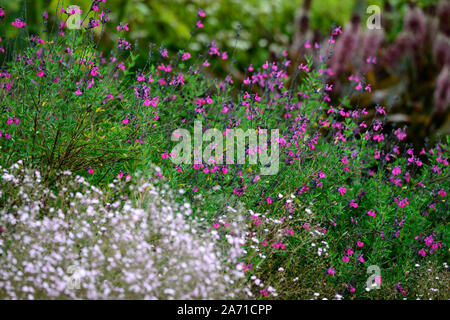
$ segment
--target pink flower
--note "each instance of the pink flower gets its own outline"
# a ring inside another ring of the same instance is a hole
[[[394,131],[394,133],[399,141],[400,141],[404,140],[407,136],[407,135],[404,130],[403,130],[399,128],[398,129]]]
[[[123,70],[121,71],[125,71],[125,66],[123,62],[120,62],[118,66],[117,67],[117,68]]]
[[[342,186],[338,188],[338,192],[342,195],[344,195],[347,191],[346,187],[344,186]]]
[[[129,119],[126,117],[123,121],[122,119],[122,123],[125,125],[129,123]]]
[[[402,295],[406,295],[407,293],[402,287],[400,282],[398,282],[397,287],[397,288],[401,293]]]
[[[347,255],[350,256],[354,253],[351,249],[352,248],[348,248],[347,251]]]
[[[382,115],[382,114],[386,114],[386,112],[384,108],[385,107],[379,106],[381,107],[376,107],[376,112]]]
[[[427,256],[426,255],[426,253],[423,247],[422,249],[417,253],[423,257]]]
[[[268,204],[272,204],[272,199],[269,197],[268,196],[266,200]]]
[[[335,268],[334,267],[330,267],[327,271],[327,273],[333,275],[334,277],[335,273]]]
[[[359,262],[364,263],[365,261],[363,257],[363,254],[361,254],[358,259]]]
[[[359,240],[357,242],[357,246],[359,247],[363,247],[364,245],[364,243]]]
[[[82,93],[80,89],[78,87],[75,93],[75,95],[81,95]]]
[[[394,175],[399,175],[401,173],[401,169],[397,166],[393,168],[392,173]]]
[[[125,179],[127,180],[125,181],[130,181],[132,178],[130,174],[128,173],[127,172]]]
[[[184,54],[183,52],[182,59],[184,61],[190,58],[191,56],[192,55],[188,52],[185,52]]]
[[[434,243],[434,240],[432,235],[429,236],[424,239],[425,244],[429,247]]]
[[[124,174],[121,170],[117,176],[118,179],[122,179],[124,175]]]
[[[93,174],[94,172],[95,171],[91,168],[93,167],[89,167],[88,172],[89,174]]]
[[[258,291],[264,296],[268,296],[269,292],[263,289]]]
[[[371,216],[372,218],[376,218],[376,214],[374,210],[372,209],[370,209],[367,213],[367,215]]]
[[[349,205],[354,208],[357,208],[358,206],[358,204],[353,200],[352,200]]]
[[[384,140],[384,135],[382,134],[377,134],[373,136],[373,140],[378,141],[376,142],[380,142]]]
[[[402,207],[406,207],[404,206],[409,205],[409,201],[408,203],[407,198],[401,199],[398,197],[394,199],[395,201],[398,205],[398,206]]]
[[[203,19],[206,15],[205,12],[201,9],[199,7],[198,12],[198,16],[202,17]]]
[[[349,261],[349,257],[348,256],[344,256],[342,259],[343,262],[345,263]]]
[[[129,31],[128,23],[124,24],[122,27],[122,24],[118,25],[116,29],[118,30],[116,31],[120,31],[124,30]]]
[[[11,25],[17,28],[22,28],[26,26],[26,23],[24,22],[20,19],[16,18],[14,22],[10,23],[13,24]]]
[[[197,20],[196,25],[196,27],[200,29],[204,27],[204,24],[200,21],[202,20]]]

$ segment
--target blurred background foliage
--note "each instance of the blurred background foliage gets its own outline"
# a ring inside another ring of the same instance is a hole
[[[111,9],[111,24],[116,25],[120,22],[129,23],[130,27],[129,39],[140,44],[145,57],[148,42],[163,44],[173,53],[186,46],[196,22],[198,8],[202,8],[207,14],[205,27],[197,32],[187,48],[192,52],[204,50],[205,46],[214,40],[220,49],[231,52],[236,44],[236,31],[239,24],[242,28],[237,45],[236,60],[242,68],[250,63],[262,65],[272,51],[279,53],[286,48],[295,33],[295,21],[302,13],[303,0],[107,0],[106,6]],[[397,23],[387,38],[391,38],[400,31],[407,1],[399,0],[371,0],[367,1],[355,0],[312,0],[309,12],[311,29],[320,31],[321,36],[329,35],[333,25],[343,25],[348,21],[356,7],[365,8],[369,5],[374,4],[382,6],[388,1],[395,10],[393,14]],[[46,9],[51,17],[62,6],[66,8],[71,5],[78,5],[86,12],[90,8],[91,0],[26,0],[28,10],[27,21],[32,31],[36,32],[40,28],[42,12]],[[24,14],[24,0],[0,0],[0,5],[9,11],[17,14],[8,18],[12,21],[16,17]],[[116,28],[110,28],[103,40],[103,46],[110,49],[117,38]],[[422,7],[438,1],[429,0],[427,1],[417,1]],[[7,23],[7,31],[10,36],[16,31]]]
[[[230,57],[236,46],[234,74],[236,80],[243,81],[247,65],[261,66],[268,58],[275,59],[284,50],[288,50],[291,60],[311,53],[303,47],[306,42],[321,44],[322,48],[327,46],[328,38],[333,27],[342,25],[344,32],[341,39],[336,42],[334,57],[330,62],[334,74],[332,79],[337,87],[331,103],[341,103],[349,88],[343,85],[349,75],[358,73],[369,50],[378,60],[377,65],[365,70],[368,77],[363,79],[372,86],[372,92],[350,98],[350,103],[368,107],[379,103],[393,108],[389,110],[390,122],[395,126],[407,125],[414,144],[427,136],[435,136],[438,130],[450,133],[450,125],[448,109],[450,98],[450,52],[449,37],[450,1],[428,0],[407,1],[402,0],[170,0],[107,0],[106,6],[111,10],[109,27],[102,37],[101,50],[112,50],[117,42],[116,26],[121,22],[129,24],[130,28],[127,38],[135,47],[140,55],[136,67],[144,65],[148,57],[149,43],[163,44],[172,55],[182,49],[195,53],[204,54],[213,39],[221,52],[226,51]],[[46,9],[53,20],[60,6],[78,5],[87,13],[92,0],[26,0],[26,12],[23,0],[0,0],[0,5],[7,10],[6,23],[1,25],[0,36],[13,37],[17,31],[11,27],[11,21],[20,16],[26,19],[31,32],[37,33],[41,29],[42,13]],[[371,4],[380,5],[383,30],[377,33],[366,29],[367,14],[366,9]],[[230,71],[231,59],[224,60],[216,59],[212,64],[213,76],[222,76]],[[202,8],[206,13],[204,28],[194,30],[198,8]],[[237,38],[238,25],[242,27]]]

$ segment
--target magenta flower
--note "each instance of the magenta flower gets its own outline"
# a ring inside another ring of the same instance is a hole
[[[201,9],[199,7],[198,12],[198,16],[202,17],[203,19],[206,15],[205,12]]]
[[[363,247],[364,245],[364,243],[359,240],[357,242],[357,246],[359,247]]]
[[[342,259],[343,262],[346,263],[349,261],[349,257],[348,256],[344,256]]]
[[[204,24],[200,21],[202,20],[197,20],[196,25],[196,27],[200,29],[204,27]]]
[[[91,168],[93,167],[89,167],[88,172],[89,174],[93,174],[94,172],[95,171]]]
[[[338,188],[338,192],[342,195],[344,195],[347,191],[346,187],[344,186],[342,186]]]
[[[327,271],[327,273],[333,275],[334,277],[335,273],[335,268],[334,267],[330,267]]]
[[[26,25],[26,23],[20,19],[16,18],[14,22],[11,23],[12,25],[13,26],[20,29],[21,28],[25,27]]]
[[[406,207],[404,206],[409,205],[409,201],[408,203],[407,198],[401,199],[398,197],[394,199],[395,201],[398,205],[398,206],[402,207]]]
[[[407,292],[403,289],[400,282],[398,282],[397,287],[397,288],[401,293],[402,295],[406,295]]]
[[[129,123],[129,119],[126,117],[123,121],[122,119],[122,123],[125,125]]]
[[[357,208],[358,206],[358,204],[353,200],[352,200],[349,205],[354,208]]]
[[[407,136],[407,135],[404,130],[403,130],[399,128],[400,129],[395,130],[394,133],[399,141],[400,141],[404,140]]]
[[[429,236],[424,239],[425,244],[429,247],[434,243],[434,240],[432,235]]]
[[[192,55],[188,52],[185,52],[184,54],[183,52],[182,59],[184,61],[190,58],[191,56]]]
[[[370,209],[367,213],[367,215],[371,216],[372,218],[376,218],[376,214],[374,210],[372,209]]]
[[[426,255],[426,250],[425,252],[424,248],[423,248],[417,253],[423,257],[427,256]]]
[[[392,173],[394,175],[398,175],[402,172],[401,171],[400,167],[397,166],[393,168]]]
[[[379,106],[381,107],[376,107],[376,112],[382,115],[385,114],[386,114],[386,112],[384,108],[385,107]]]

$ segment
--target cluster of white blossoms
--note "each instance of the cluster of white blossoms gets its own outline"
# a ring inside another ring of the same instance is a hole
[[[174,200],[168,188],[157,188],[143,179],[137,184],[109,184],[110,191],[104,192],[92,186],[82,177],[63,172],[55,185],[50,189],[42,187],[40,172],[24,169],[19,162],[8,169],[0,169],[0,298],[7,299],[209,299],[244,298],[248,293],[244,273],[238,266],[243,251],[241,242],[245,235],[235,234],[236,239],[227,239],[231,246],[225,246],[202,220],[195,218],[189,203]]]

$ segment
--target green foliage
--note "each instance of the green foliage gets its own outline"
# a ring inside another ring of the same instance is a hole
[[[119,126],[131,110],[133,101],[119,98],[120,91],[127,83],[121,72],[117,67],[119,63],[104,65],[96,63],[96,52],[91,41],[73,31],[62,40],[29,48],[24,53],[24,57],[40,57],[32,60],[25,58],[20,62],[10,63],[8,67],[14,81],[12,92],[1,91],[3,112],[0,116],[3,132],[7,131],[13,138],[2,139],[1,148],[3,163],[7,165],[20,160],[27,160],[31,165],[46,169],[46,179],[51,179],[57,170],[85,171],[92,167],[105,168],[105,173],[113,170],[117,164],[133,158],[136,153],[136,145],[130,142],[130,138],[139,130],[139,126]],[[88,83],[87,75],[95,70],[100,74],[111,74],[108,78],[94,78],[92,87],[85,90]],[[19,120],[17,124],[4,125],[13,117]],[[67,48],[73,48],[73,54],[67,54]],[[135,118],[130,121],[137,121],[142,119]],[[129,68],[133,61],[131,57]],[[86,63],[76,63],[82,60]],[[53,62],[59,60],[58,65]],[[139,122],[144,125],[144,121]]]

